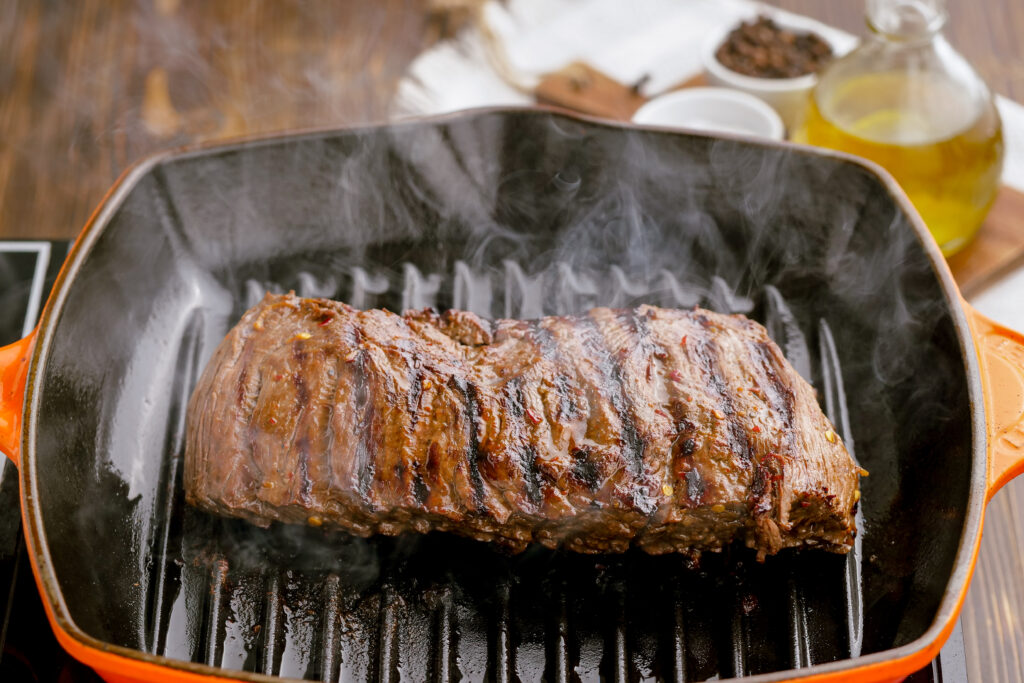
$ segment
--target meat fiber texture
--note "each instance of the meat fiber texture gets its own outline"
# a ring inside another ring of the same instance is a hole
[[[756,549],[760,558],[790,546],[815,546],[843,554],[853,546],[860,471],[815,400],[814,390],[801,378],[760,325],[742,316],[644,306],[633,309],[594,308],[585,315],[489,321],[467,312],[358,310],[339,302],[269,294],[228,333],[206,368],[188,406],[185,481],[188,502],[201,508],[266,526],[275,521],[339,528],[360,536],[440,530],[498,543],[518,552],[532,543],[590,553],[621,552],[635,546],[649,553],[716,551],[736,540]]]

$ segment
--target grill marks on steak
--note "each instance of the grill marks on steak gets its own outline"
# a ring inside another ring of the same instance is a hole
[[[854,539],[853,510],[858,488],[857,468],[818,407],[812,390],[788,364],[762,327],[742,317],[641,306],[634,310],[595,309],[582,316],[487,322],[469,313],[358,311],[338,302],[269,295],[234,328],[214,354],[189,404],[186,452],[186,493],[193,505],[265,525],[274,520],[340,527],[360,535],[443,529],[521,549],[531,541],[588,552],[622,551],[634,544],[651,553],[720,548],[737,537],[764,554],[792,545],[820,545],[844,553]]]

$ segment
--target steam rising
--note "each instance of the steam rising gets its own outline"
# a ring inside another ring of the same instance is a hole
[[[822,387],[821,324],[831,330],[843,375],[857,455],[873,475],[865,482],[866,548],[876,525],[886,524],[907,479],[894,455],[939,433],[957,403],[954,362],[942,348],[947,314],[915,236],[869,174],[853,167],[747,143],[605,129],[558,117],[492,114],[454,120],[450,125],[404,125],[347,136],[311,136],[297,143],[257,145],[243,152],[173,162],[156,169],[126,202],[101,248],[116,253],[118,269],[90,271],[81,283],[120,303],[118,315],[100,313],[83,334],[106,335],[125,327],[124,311],[142,320],[138,346],[109,371],[120,378],[100,422],[111,427],[96,436],[97,449],[110,454],[104,466],[126,482],[141,517],[152,516],[151,538],[137,538],[141,569],[177,556],[181,561],[138,589],[155,616],[138,626],[138,641],[151,651],[179,641],[168,635],[220,622],[208,652],[167,652],[172,656],[253,669],[246,656],[271,649],[270,670],[304,677],[318,643],[327,638],[371,639],[358,631],[392,609],[412,619],[435,619],[401,596],[418,595],[452,607],[478,574],[510,577],[507,558],[466,541],[441,538],[354,539],[281,524],[265,531],[239,521],[219,520],[184,506],[180,489],[181,407],[222,334],[267,290],[337,298],[361,308],[458,307],[489,317],[526,318],[583,311],[596,305],[705,307],[769,320],[769,329],[801,373]],[[304,651],[287,654],[265,640],[275,618],[298,630],[281,642]],[[165,298],[140,306],[134,289],[161,277]],[[323,624],[305,613],[326,609],[332,617]],[[143,239],[128,228],[142,222],[152,225]],[[173,494],[160,493],[168,477],[177,482]],[[459,557],[470,557],[483,568],[459,566]],[[152,378],[170,378],[174,393]]]

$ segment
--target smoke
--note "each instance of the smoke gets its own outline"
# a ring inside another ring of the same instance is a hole
[[[213,183],[214,175],[198,162],[167,169],[167,186],[201,270],[212,262],[233,264],[217,277],[234,302],[230,316],[213,324],[223,332],[264,289],[343,299],[364,308],[459,307],[487,317],[528,317],[579,312],[596,305],[630,306],[645,303],[674,307],[701,306],[762,317],[771,306],[769,292],[777,292],[804,339],[794,347],[815,349],[819,322],[826,321],[835,336],[859,443],[866,444],[865,465],[876,459],[893,484],[885,496],[895,496],[899,480],[891,453],[902,451],[907,419],[939,429],[957,414],[956,362],[940,373],[927,371],[949,355],[948,310],[916,235],[877,180],[855,165],[742,142],[607,131],[560,117],[479,115],[438,125],[401,124],[388,129],[363,131],[338,141],[325,138],[251,151],[249,163],[231,165],[235,184],[215,182],[216,206],[194,199],[196,174]],[[811,380],[821,380],[821,358],[806,362]]]
[[[94,268],[82,274],[77,304],[88,310],[90,296],[114,302],[53,351],[70,369],[66,378],[82,395],[106,397],[80,410],[96,423],[95,449],[126,484],[132,515],[153,514],[153,527],[135,554],[143,568],[180,560],[180,572],[157,573],[142,600],[169,613],[141,625],[140,641],[184,659],[230,660],[227,633],[193,636],[228,611],[250,632],[279,618],[243,596],[279,595],[270,604],[313,607],[340,600],[354,610],[379,610],[396,572],[413,585],[405,595],[458,591],[465,573],[437,550],[454,550],[507,578],[508,568],[500,554],[441,539],[354,539],[289,525],[263,530],[186,510],[179,495],[174,514],[163,520],[164,458],[181,456],[182,424],[164,416],[184,400],[220,338],[265,289],[336,298],[364,308],[462,307],[489,317],[523,317],[578,312],[597,305],[702,306],[764,318],[769,310],[790,312],[782,329],[792,347],[806,351],[804,371],[821,384],[823,359],[814,356],[822,320],[835,337],[858,457],[873,474],[865,483],[864,505],[870,526],[889,523],[917,470],[905,453],[934,449],[964,404],[944,301],[916,237],[877,181],[855,166],[755,144],[607,128],[547,115],[480,114],[435,124],[405,124],[338,135],[316,135],[166,163],[141,183],[104,236]],[[241,64],[236,72],[210,69],[273,18],[250,4],[201,38],[196,12],[170,3],[148,11],[165,11],[159,31],[146,19],[138,27],[163,61],[140,74],[142,125],[161,146],[175,142],[187,122],[217,137],[299,121],[284,100],[309,108],[310,122],[372,120],[385,112],[358,78],[339,88],[337,75],[366,57],[339,44],[323,63]],[[329,29],[298,8],[296,33],[329,43]],[[277,647],[251,634],[240,655]],[[82,348],[81,339],[118,338],[122,333],[136,340]],[[208,653],[188,648],[203,638],[224,644]],[[420,584],[409,565],[435,563]],[[221,586],[206,598],[193,587]],[[250,81],[261,84],[251,91],[236,89]]]

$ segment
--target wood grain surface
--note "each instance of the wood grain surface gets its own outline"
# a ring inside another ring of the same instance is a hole
[[[948,262],[963,295],[969,299],[1009,273],[1024,265],[1024,194],[1004,185],[1000,190],[977,236],[963,250],[948,258]],[[1024,303],[1024,291],[1020,296]]]
[[[206,0],[78,0],[71,2],[0,1],[0,238],[72,238],[124,167],[147,153],[188,142],[305,127],[350,124],[384,119],[396,84],[412,59],[457,21],[458,13],[443,12],[470,0],[351,0],[334,2]],[[1020,481],[998,494],[989,507],[978,570],[963,615],[969,672],[976,683],[1024,681],[1024,483]],[[947,35],[979,70],[996,92],[1024,101],[1024,3],[1019,0],[950,0]],[[778,0],[774,3],[854,32],[863,32],[862,3],[855,0]]]
[[[409,63],[432,38],[435,30],[422,0],[391,0],[306,3],[299,0],[268,1],[86,0],[41,3],[26,0],[0,1],[0,238],[25,237],[72,238],[125,166],[151,152],[199,140],[213,140],[288,129],[360,123],[385,118],[394,88]]]

